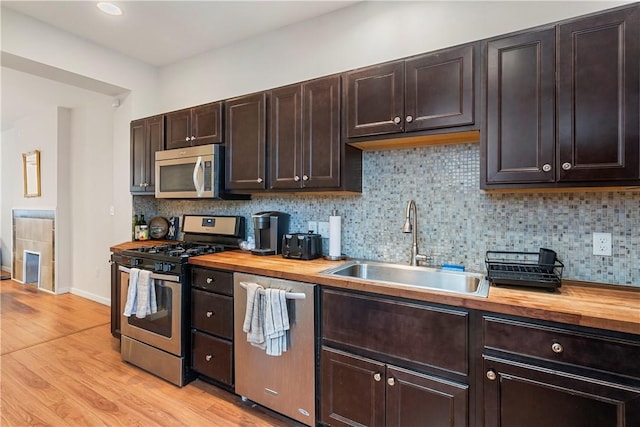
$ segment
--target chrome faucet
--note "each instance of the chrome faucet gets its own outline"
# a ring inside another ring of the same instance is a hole
[[[430,257],[426,255],[419,254],[417,242],[417,209],[414,200],[410,200],[407,205],[406,211],[405,220],[402,230],[403,233],[412,233],[412,244],[410,252],[410,257],[409,264],[412,266],[417,266],[420,261],[428,261]]]

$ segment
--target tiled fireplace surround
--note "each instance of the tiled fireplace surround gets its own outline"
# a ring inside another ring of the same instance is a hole
[[[31,210],[13,210],[13,278],[23,283],[24,250],[39,253],[40,257],[40,288],[49,291],[54,292],[55,288],[54,278],[55,264],[54,253],[55,211]]]
[[[247,235],[252,235],[251,213],[275,209],[291,214],[290,232],[307,231],[307,221],[327,221],[332,209],[336,208],[343,219],[342,236],[342,251],[354,258],[403,262],[409,260],[410,235],[401,233],[407,200],[414,199],[418,209],[418,239],[420,251],[432,255],[436,264],[449,263],[464,264],[468,270],[483,271],[486,250],[499,250],[537,252],[541,246],[555,250],[565,265],[563,278],[636,286],[640,286],[640,190],[620,191],[586,191],[568,190],[560,192],[529,191],[525,192],[486,192],[479,189],[479,174],[480,164],[478,144],[453,144],[411,149],[363,152],[363,194],[351,195],[315,195],[311,193],[257,195],[250,201],[178,200],[155,199],[151,196],[134,196],[134,213],[144,213],[148,220],[157,214],[165,217],[191,214],[243,215],[247,220]],[[613,242],[613,257],[592,256],[592,232],[611,232]],[[324,251],[328,250],[327,240],[323,239]]]

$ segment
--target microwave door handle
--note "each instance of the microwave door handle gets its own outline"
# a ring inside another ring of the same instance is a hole
[[[202,157],[198,156],[196,164],[194,168],[193,175],[193,181],[196,192],[198,197],[202,197],[204,190],[204,165],[202,161]],[[200,185],[199,174],[200,169],[202,172],[202,185]]]

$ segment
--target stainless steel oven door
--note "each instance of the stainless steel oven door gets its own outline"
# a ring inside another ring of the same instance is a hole
[[[153,273],[151,277],[154,281],[158,311],[141,319],[132,314],[129,318],[121,313],[121,334],[178,356],[182,356],[181,318],[182,314],[181,310],[182,292],[180,280],[178,276],[158,274]],[[121,288],[121,308],[125,308],[129,284],[129,268],[119,266]]]

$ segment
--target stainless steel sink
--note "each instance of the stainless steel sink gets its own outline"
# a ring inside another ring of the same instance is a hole
[[[451,271],[425,267],[417,267],[399,264],[365,261],[352,261],[320,272],[322,274],[339,277],[354,278],[382,284],[397,285],[442,291],[484,297],[488,297],[489,284],[484,275],[477,273]]]

